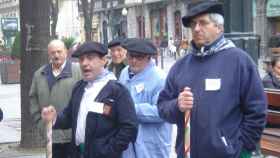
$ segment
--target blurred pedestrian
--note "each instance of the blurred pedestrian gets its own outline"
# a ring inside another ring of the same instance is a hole
[[[74,64],[67,60],[67,51],[64,43],[60,40],[52,40],[48,45],[48,49],[49,63],[39,68],[34,74],[31,87],[29,92],[30,100],[30,113],[32,117],[33,121],[39,129],[43,129],[41,134],[45,135],[45,126],[41,119],[40,113],[42,108],[47,105],[52,104],[59,112],[63,109],[70,99],[72,89],[74,85],[77,81],[81,79],[81,73],[78,64]],[[71,155],[69,150],[71,137],[71,130],[53,130],[53,143],[52,148],[53,154],[53,158],[60,158],[62,157],[67,158]]]
[[[174,41],[172,37],[171,36],[168,42],[169,56],[171,56],[175,55],[177,49],[176,48]]]
[[[174,64],[169,72],[165,87],[159,95],[158,104],[159,112],[160,116],[169,122],[177,124],[178,130],[177,129],[176,151],[179,158],[185,158],[190,151],[190,158],[240,158],[251,157],[251,152],[256,149],[256,145],[259,141],[266,122],[266,111],[267,105],[266,98],[257,67],[247,53],[237,47],[230,41],[224,38],[224,19],[223,4],[216,1],[198,1],[191,4],[187,15],[181,19],[185,27],[190,27],[193,39],[190,46],[189,53]],[[190,138],[188,138],[188,132],[189,128],[187,124],[190,119]]]
[[[189,43],[185,36],[184,36],[182,40],[181,41],[180,47],[178,53],[179,58],[182,54],[183,57],[186,53],[189,46]]]
[[[125,39],[119,38],[118,38],[109,42],[108,47],[110,50],[111,57],[111,61],[108,66],[108,70],[112,71],[118,79],[123,68],[127,65],[126,58],[126,50],[121,46],[121,42]]]
[[[42,118],[47,122],[53,121],[53,129],[65,129],[72,128],[72,141],[71,146],[72,156],[75,158],[120,158],[122,153],[128,146],[130,142],[135,141],[137,133],[137,121],[132,99],[127,89],[117,81],[115,76],[104,67],[107,61],[106,57],[108,48],[104,45],[96,42],[87,42],[83,44],[74,52],[73,57],[79,58],[79,62],[83,77],[83,79],[77,82],[72,92],[72,96],[69,103],[64,110],[57,115],[56,110],[53,106],[49,106],[42,109]]]
[[[171,149],[171,135],[172,129],[171,125],[159,117],[158,110],[157,105],[156,107],[159,92],[163,88],[166,75],[163,71],[156,67],[154,60],[152,58],[157,52],[156,47],[149,40],[143,39],[129,39],[122,43],[122,46],[127,50],[127,54],[128,66],[121,73],[119,81],[128,88],[135,104],[134,104],[136,111],[137,118],[139,122],[139,129],[137,138],[135,143],[130,144],[128,149],[123,154],[123,158],[169,158],[170,153]]]

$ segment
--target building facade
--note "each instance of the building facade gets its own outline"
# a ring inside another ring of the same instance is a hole
[[[79,15],[78,8],[78,2],[75,0],[59,0],[58,7],[59,5],[58,13],[58,17],[56,29],[56,34],[57,34],[59,38],[68,37],[80,38],[81,30],[81,19]]]
[[[256,33],[260,35],[261,37],[261,41],[260,46],[261,56],[266,58],[272,55],[272,53],[279,53],[280,55],[280,1],[278,0],[264,0],[260,1],[258,0],[253,0],[253,3],[256,9],[254,10],[256,11],[254,19]]]
[[[127,37],[131,38],[136,37],[143,38],[141,37],[152,39],[156,43],[164,39],[166,40],[170,38],[181,40],[183,37],[189,39],[190,39],[190,31],[182,26],[181,17],[186,14],[186,4],[184,0],[96,0],[94,13],[97,19],[97,23],[95,26],[99,28],[92,28],[97,31],[95,34],[101,42],[106,43],[111,40],[118,37]]]

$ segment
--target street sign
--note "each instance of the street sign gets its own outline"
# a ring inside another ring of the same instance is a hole
[[[1,27],[3,32],[7,31],[10,32],[14,32],[18,31],[18,18],[2,18],[1,21]]]

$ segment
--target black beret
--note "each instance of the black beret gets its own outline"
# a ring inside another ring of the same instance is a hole
[[[217,13],[223,16],[224,16],[223,4],[219,2],[215,1],[202,1],[204,0],[196,2],[195,3],[191,3],[188,7],[189,8],[188,11],[187,15],[182,18],[182,22],[185,27],[190,27],[190,23],[193,18],[199,15],[207,13]]]
[[[134,38],[130,38],[125,40],[121,43],[121,46],[126,49],[128,53],[135,53],[140,54],[155,55],[157,53],[157,49],[151,41],[147,39],[140,39]]]
[[[102,56],[105,56],[107,54],[108,50],[106,45],[96,42],[89,41],[91,42],[86,42],[79,46],[76,51],[72,54],[72,57],[80,57],[82,55],[92,53],[96,53]]]
[[[115,38],[117,39],[113,39],[113,40],[109,42],[108,47],[109,48],[116,46],[120,46],[122,41],[125,39],[121,38]]]

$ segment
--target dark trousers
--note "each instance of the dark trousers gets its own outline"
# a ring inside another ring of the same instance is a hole
[[[52,146],[52,158],[71,158],[71,154],[70,143],[53,143]]]

